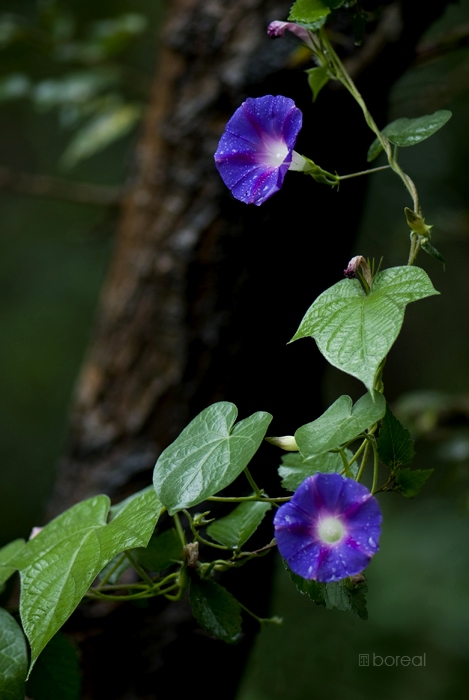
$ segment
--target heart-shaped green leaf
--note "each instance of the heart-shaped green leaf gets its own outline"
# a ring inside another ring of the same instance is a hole
[[[427,139],[444,126],[453,115],[449,110],[439,110],[432,114],[416,118],[401,118],[396,120],[389,124],[382,130],[382,134],[387,137],[390,142],[399,147],[409,147],[417,144]],[[378,156],[382,149],[381,144],[378,139],[375,139],[368,150],[367,161],[371,162]]]
[[[272,418],[270,414],[263,412],[258,412],[234,425],[237,415],[237,409],[234,404],[227,402],[219,402],[205,409],[184,429],[180,435],[160,456],[155,466],[153,481],[155,490],[161,503],[167,508],[170,515],[182,509],[196,505],[231,484],[248,464],[261,444]]]
[[[311,336],[315,339],[319,349],[330,364],[361,380],[371,392],[374,388],[374,382],[379,365],[388,353],[399,333],[403,322],[406,304],[438,293],[434,288],[427,274],[420,268],[408,266],[387,269],[375,276],[370,294],[366,295],[357,279],[346,279],[336,284],[319,296],[308,310],[291,342],[300,338]]]
[[[262,521],[267,511],[271,509],[271,503],[253,502],[247,501],[239,505],[228,515],[212,523],[207,529],[208,534],[215,540],[221,544],[234,549],[240,548],[254,533]]]
[[[0,608],[0,698],[3,700],[24,700],[25,694],[25,681],[28,664],[26,641],[20,627],[12,616],[6,611]]]
[[[24,630],[31,644],[31,669],[44,647],[65,622],[77,606],[97,575],[112,558],[122,551],[136,547],[146,546],[157,522],[161,508],[153,489],[146,489],[133,499],[129,499],[111,522],[107,523],[110,502],[107,496],[101,495],[79,503],[49,523],[34,539],[30,540],[13,561],[20,570],[22,591],[20,605],[20,612]]]
[[[282,456],[282,464],[278,469],[278,473],[282,480],[282,487],[289,491],[295,491],[306,478],[319,472],[324,473],[341,473],[344,469],[343,461],[339,453],[323,453],[311,458],[306,461],[300,453],[290,453]],[[358,470],[358,462],[356,461],[349,469],[354,478]],[[345,452],[348,460],[350,461],[353,455],[351,451],[346,449]]]
[[[294,435],[301,454],[306,461],[313,459],[318,455],[340,446],[356,438],[368,428],[384,416],[386,408],[386,403],[382,394],[376,392],[373,400],[370,393],[363,395],[353,407],[350,396],[341,396],[317,419],[299,428]]]

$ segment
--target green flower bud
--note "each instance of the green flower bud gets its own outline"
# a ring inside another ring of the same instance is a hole
[[[430,237],[430,231],[432,227],[425,224],[425,219],[406,206],[404,210],[408,225],[410,229],[419,235],[429,239]]]

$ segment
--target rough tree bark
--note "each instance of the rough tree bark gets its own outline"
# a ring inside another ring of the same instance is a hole
[[[123,205],[111,269],[100,300],[95,331],[78,383],[72,408],[69,445],[61,465],[49,515],[56,514],[77,501],[102,491],[117,499],[148,484],[155,459],[197,412],[215,400],[226,399],[238,404],[241,418],[256,410],[268,410],[275,416],[274,433],[286,434],[319,413],[322,363],[311,341],[285,346],[310,302],[327,286],[338,280],[350,256],[367,185],[363,179],[344,184],[340,194],[299,175],[287,177],[283,191],[258,209],[233,201],[213,166],[213,154],[227,119],[245,97],[271,93],[291,96],[304,113],[305,128],[297,147],[327,169],[345,173],[365,166],[365,153],[372,138],[356,106],[342,90],[328,89],[313,107],[302,68],[290,64],[296,40],[286,37],[274,44],[264,34],[269,21],[286,17],[292,0],[172,0],[161,43],[152,96],[138,147],[133,182]],[[159,699],[171,684],[179,694],[188,693],[202,675],[223,680],[224,696],[233,698],[251,635],[236,648],[228,648],[197,633],[185,603],[169,606],[157,601],[146,609],[85,607],[68,626],[82,645],[86,699]],[[416,42],[447,2],[420,2],[393,4],[375,28],[375,46],[358,50],[359,85],[379,124],[383,124],[389,87],[414,58]],[[241,581],[226,582],[251,606],[265,609],[268,603],[268,570],[256,571],[253,590],[243,590]],[[275,490],[276,452],[267,446],[256,464],[261,484]]]

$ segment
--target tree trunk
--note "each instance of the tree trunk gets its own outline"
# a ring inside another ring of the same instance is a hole
[[[299,174],[288,174],[282,191],[259,208],[234,201],[214,168],[213,155],[226,122],[245,97],[279,93],[293,98],[304,114],[304,126],[296,148],[328,170],[344,173],[366,168],[366,150],[372,138],[357,107],[343,90],[326,89],[313,106],[302,66],[295,68],[291,57],[298,44],[292,36],[272,43],[265,34],[268,21],[286,18],[292,0],[172,0],[161,44],[153,92],[137,151],[134,180],[123,205],[113,260],[99,305],[95,332],[78,381],[72,409],[69,443],[59,471],[49,515],[57,514],[77,501],[103,491],[117,500],[150,483],[151,471],[158,456],[197,412],[216,400],[234,401],[242,418],[259,409],[274,414],[273,434],[289,434],[319,413],[323,362],[313,343],[305,341],[286,347],[308,305],[328,286],[339,280],[352,252],[353,241],[362,211],[367,179],[351,180],[338,193]],[[82,645],[85,675],[85,698],[119,700],[160,698],[170,685],[183,696],[206,675],[208,683],[222,682],[224,698],[233,697],[252,637],[250,632],[238,647],[226,647],[198,633],[185,603],[170,605],[155,600],[148,608],[85,606],[68,625]],[[404,21],[398,3],[393,3],[377,28],[373,60],[358,61],[361,73],[358,84],[379,124],[383,126],[389,87],[414,58],[417,39],[447,2],[425,2],[404,3]],[[254,570],[249,588],[243,579],[225,581],[248,606],[264,612],[268,604],[270,571],[265,558]],[[276,491],[277,452],[266,444],[255,464],[257,481],[269,491]],[[219,697],[219,689],[205,697]]]

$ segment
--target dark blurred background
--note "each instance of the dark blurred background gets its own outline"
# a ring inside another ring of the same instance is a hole
[[[468,305],[469,221],[467,161],[469,156],[469,2],[452,3],[420,43],[421,56],[392,89],[388,119],[425,114],[443,108],[454,111],[451,122],[428,142],[400,152],[401,163],[417,183],[428,224],[434,224],[433,242],[446,259],[446,272],[438,262],[422,254],[419,260],[442,295],[409,307],[404,328],[388,360],[385,378],[386,397],[418,440],[416,468],[435,468],[435,473],[416,502],[385,494],[381,499],[385,520],[381,552],[369,567],[369,620],[365,623],[347,614],[325,611],[299,596],[279,568],[271,608],[286,619],[282,628],[266,627],[259,636],[239,694],[239,700],[350,698],[466,698],[469,654],[469,545],[469,335],[466,322]],[[0,4],[0,199],[3,217],[0,238],[0,545],[18,536],[27,537],[32,526],[40,522],[67,431],[67,407],[90,334],[99,292],[112,251],[119,208],[114,203],[133,168],[133,149],[138,133],[140,111],[147,102],[157,51],[157,33],[164,3],[148,0],[86,0],[55,3],[14,0]],[[401,212],[408,200],[399,180],[386,172],[371,179],[354,254],[384,257],[384,265],[405,264],[409,238]],[[359,652],[384,656],[426,654],[426,668],[363,668],[358,665]],[[361,394],[355,381],[330,368],[323,378],[323,396],[326,403],[344,393]],[[57,179],[38,181],[18,178],[18,173],[34,173]],[[334,216],[315,236],[334,236]],[[63,183],[89,183],[94,188],[63,190]],[[304,309],[294,309],[298,317],[314,299],[304,299]],[[47,198],[36,195],[41,186],[49,191]],[[339,271],[343,260],[331,262]]]

